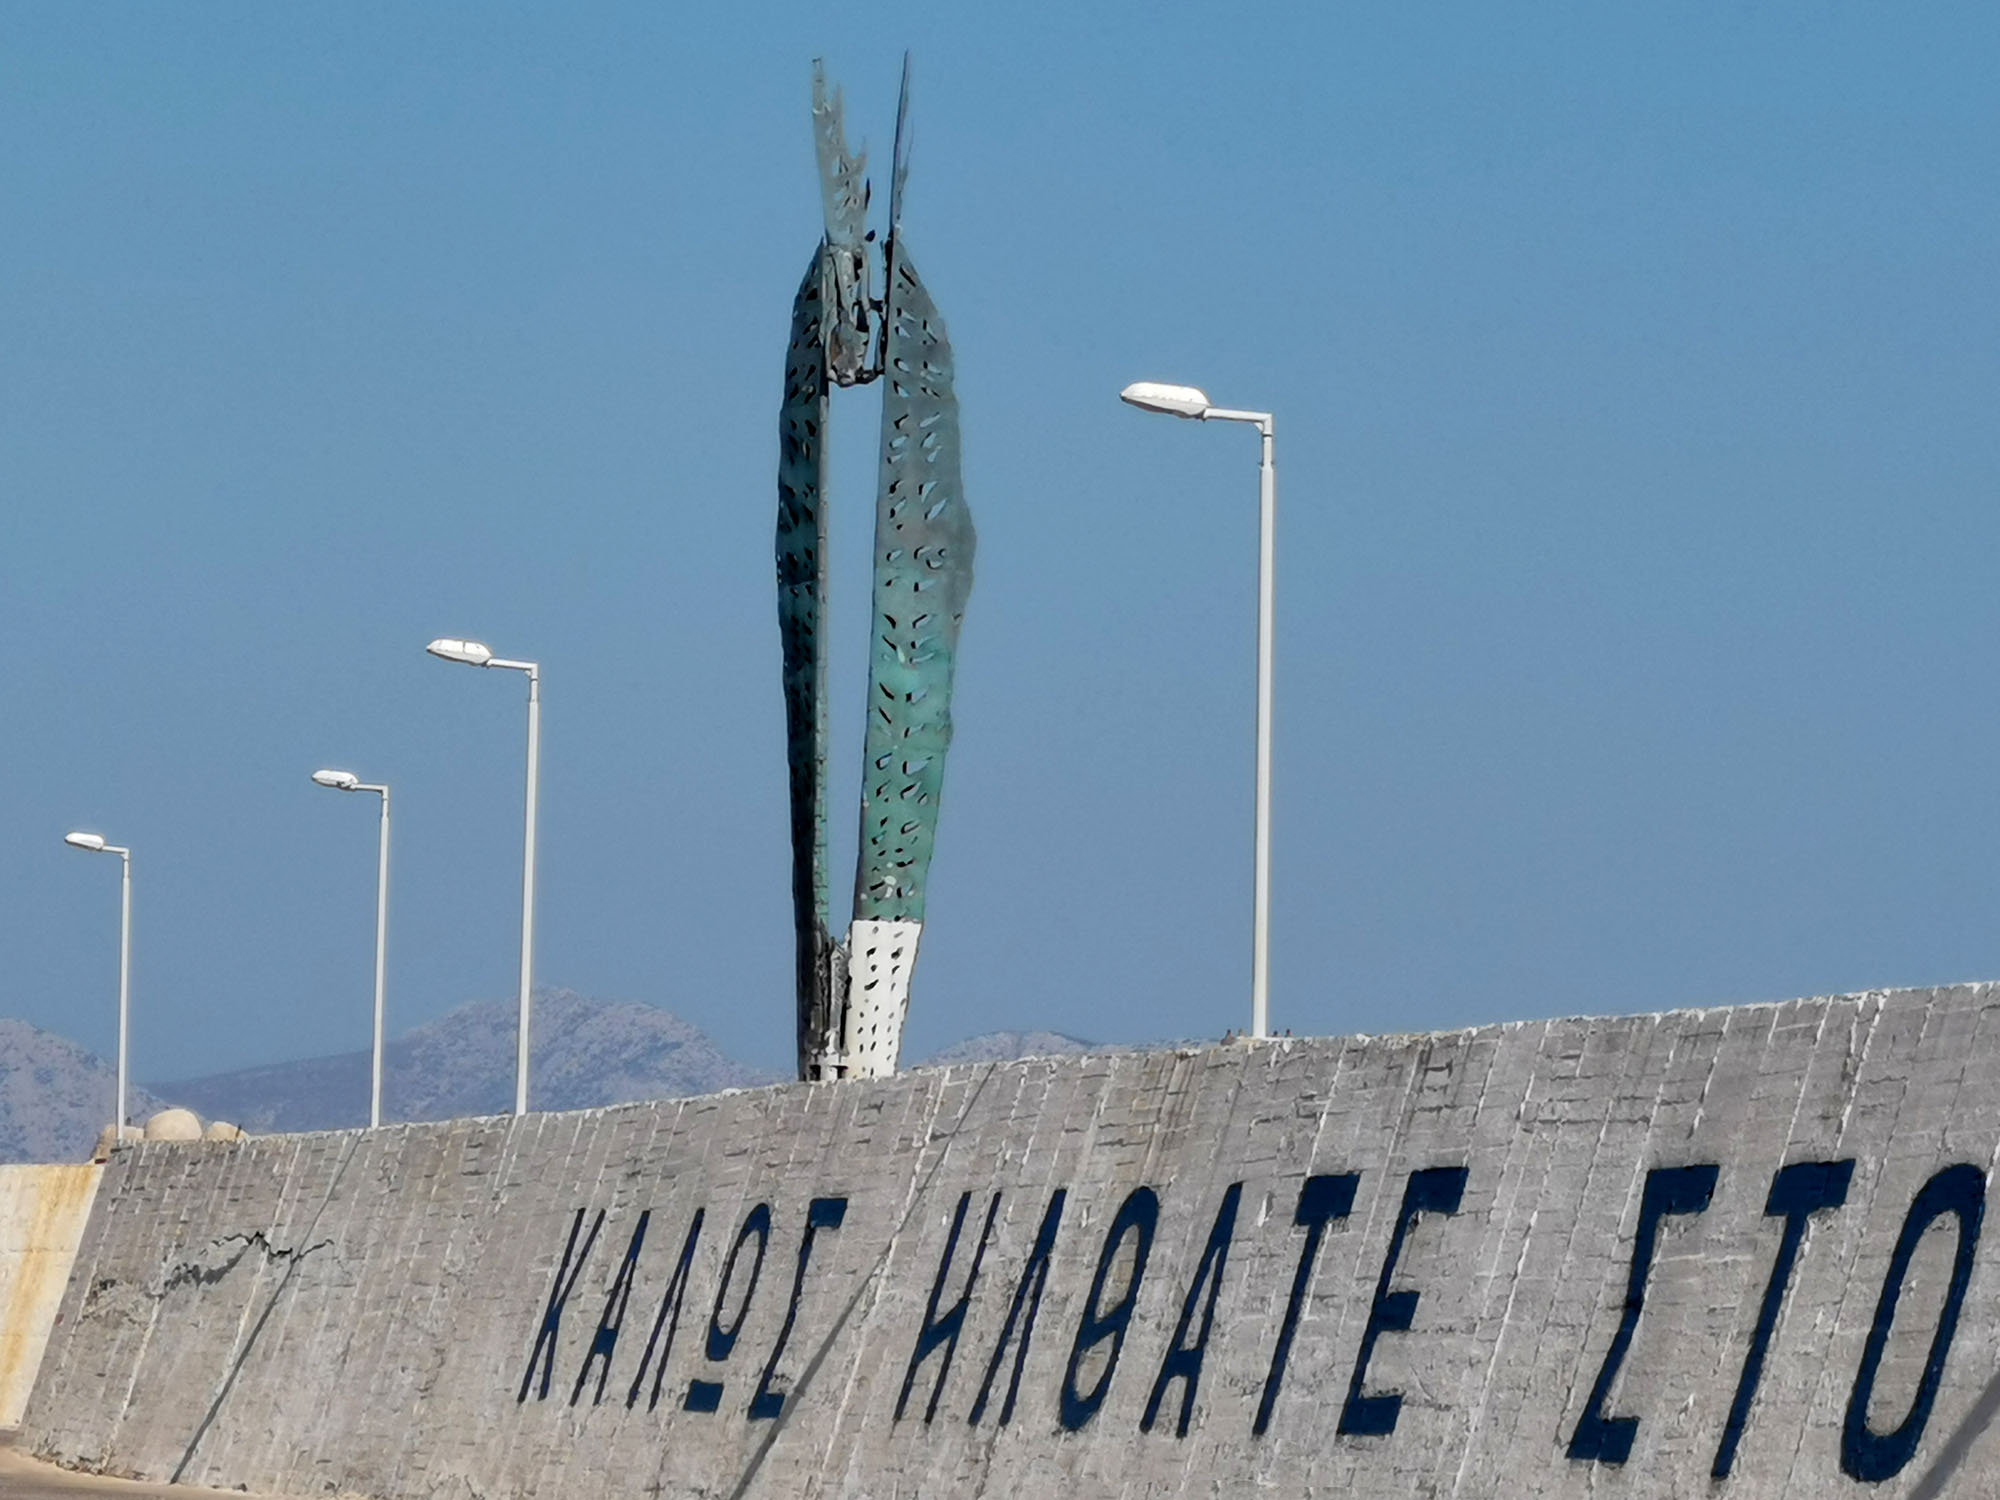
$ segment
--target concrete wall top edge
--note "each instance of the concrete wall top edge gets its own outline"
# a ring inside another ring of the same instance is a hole
[[[1077,1053],[1032,1054],[1013,1059],[924,1065],[901,1070],[896,1079],[942,1077],[961,1079],[1000,1069],[1088,1067],[1111,1059],[1212,1057],[1242,1052],[1280,1059],[1293,1053],[1318,1055],[1353,1047],[1390,1050],[1473,1045],[1477,1041],[1552,1028],[1585,1028],[1601,1034],[1616,1034],[1620,1028],[1646,1028],[1681,1019],[1704,1021],[1731,1015],[1777,1014],[1809,1005],[1872,1005],[1886,1009],[1923,1006],[1948,997],[1984,998],[2000,1005],[2000,981],[1967,981],[1928,987],[1896,987],[1768,1001],[1753,1001],[1660,1010],[1549,1016],[1426,1031],[1318,1035],[1145,1045],[1108,1045]],[[816,1089],[862,1089],[896,1083],[895,1079],[807,1083],[791,1080],[659,1100],[640,1100],[579,1110],[530,1112],[535,1116],[602,1116],[647,1109],[680,1099],[719,1099]],[[479,1121],[504,1128],[515,1117],[505,1114],[456,1116],[444,1121],[386,1122],[379,1130],[429,1129]],[[240,1142],[134,1142],[116,1150],[210,1150]],[[347,1137],[365,1132],[366,1126],[286,1135]]]

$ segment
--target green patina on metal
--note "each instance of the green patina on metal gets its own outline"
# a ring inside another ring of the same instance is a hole
[[[885,247],[884,380],[880,470],[875,526],[874,614],[855,915],[872,919],[922,921],[945,761],[952,733],[950,703],[961,620],[971,588],[975,535],[961,482],[958,406],[953,387],[952,353],[943,321],[904,247],[900,214],[907,159],[908,66],[899,111],[889,236]]]
[[[842,1070],[848,953],[832,934],[826,866],[826,658],[822,627],[826,605],[826,425],[831,387],[884,380],[874,544],[873,614],[854,919],[882,923],[921,924],[952,725],[950,706],[960,624],[971,586],[975,535],[962,490],[952,353],[941,316],[912,264],[902,235],[901,212],[908,166],[909,69],[906,58],[898,114],[882,300],[872,299],[865,157],[845,145],[839,94],[829,95],[815,66],[813,115],[826,229],[795,300],[781,420],[777,554],[790,779],[801,1076],[837,1076]]]

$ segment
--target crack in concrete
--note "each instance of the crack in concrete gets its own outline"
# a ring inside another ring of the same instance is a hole
[[[228,1369],[214,1397],[169,1478],[169,1484],[180,1484],[202,1441],[220,1413],[251,1354],[307,1254],[331,1241],[320,1241],[301,1253],[286,1255],[284,1273]],[[352,1134],[305,1231],[310,1236],[334,1196],[362,1138],[363,1132]],[[266,1242],[261,1231],[245,1238],[245,1246],[235,1259],[241,1259],[257,1240]],[[234,1236],[215,1242],[221,1245]]]
[[[180,1287],[188,1285],[207,1286],[218,1283],[234,1270],[253,1249],[263,1248],[265,1264],[302,1259],[332,1243],[331,1239],[323,1239],[302,1248],[272,1246],[263,1230],[248,1234],[231,1234],[212,1241],[209,1248],[216,1251],[234,1242],[242,1247],[221,1263],[210,1266],[198,1261],[183,1261],[168,1271],[158,1291],[149,1294],[157,1300]]]

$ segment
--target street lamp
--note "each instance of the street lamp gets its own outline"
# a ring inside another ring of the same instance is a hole
[[[532,972],[540,707],[538,663],[499,658],[482,642],[443,637],[429,643],[427,651],[444,660],[480,667],[500,668],[526,672],[528,683],[528,720],[525,827],[517,1040],[515,1115],[527,1113],[530,1021],[530,991]]]
[[[320,786],[347,792],[372,792],[380,795],[380,807],[371,1076],[370,1113],[370,1128],[380,1126],[384,1046],[386,927],[390,826],[390,788],[385,784],[366,784],[350,771],[323,769],[313,773],[312,780]]]
[[[1255,817],[1255,869],[1253,893],[1252,1037],[1268,1036],[1268,933],[1270,870],[1270,800],[1273,674],[1272,663],[1275,481],[1274,472],[1274,422],[1272,414],[1219,408],[1198,388],[1139,381],[1124,388],[1121,399],[1139,409],[1199,420],[1218,420],[1254,423],[1261,434]]]
[[[101,834],[71,832],[65,835],[65,844],[84,851],[114,854],[121,858],[121,910],[117,1058],[117,1095],[113,1134],[114,1143],[124,1141],[128,1082],[129,969],[131,925],[131,852],[129,848],[110,845]]]

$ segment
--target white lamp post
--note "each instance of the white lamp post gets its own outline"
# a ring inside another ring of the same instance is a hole
[[[1253,898],[1252,1013],[1251,1036],[1261,1038],[1268,1036],[1268,953],[1270,814],[1273,672],[1272,665],[1275,480],[1274,473],[1274,422],[1272,414],[1219,408],[1198,388],[1139,381],[1125,388],[1120,399],[1140,409],[1200,420],[1223,420],[1256,424],[1261,436],[1255,821],[1255,868]]]
[[[114,854],[121,858],[121,914],[117,1051],[117,1094],[113,1136],[114,1143],[124,1141],[128,1083],[129,970],[131,926],[131,852],[129,848],[109,845],[102,835],[72,831],[65,836],[65,844],[84,851]]]
[[[380,807],[373,1013],[373,1032],[369,1123],[371,1128],[380,1126],[384,1047],[386,928],[390,827],[390,790],[387,784],[364,784],[353,772],[323,769],[313,773],[312,780],[320,786],[348,792],[372,792],[380,795]]]
[[[530,991],[532,974],[540,709],[538,663],[498,658],[484,643],[453,638],[441,638],[430,643],[426,650],[441,659],[481,667],[500,668],[526,672],[528,683],[528,722],[525,827],[519,985],[515,1114],[526,1114],[528,1106]]]

